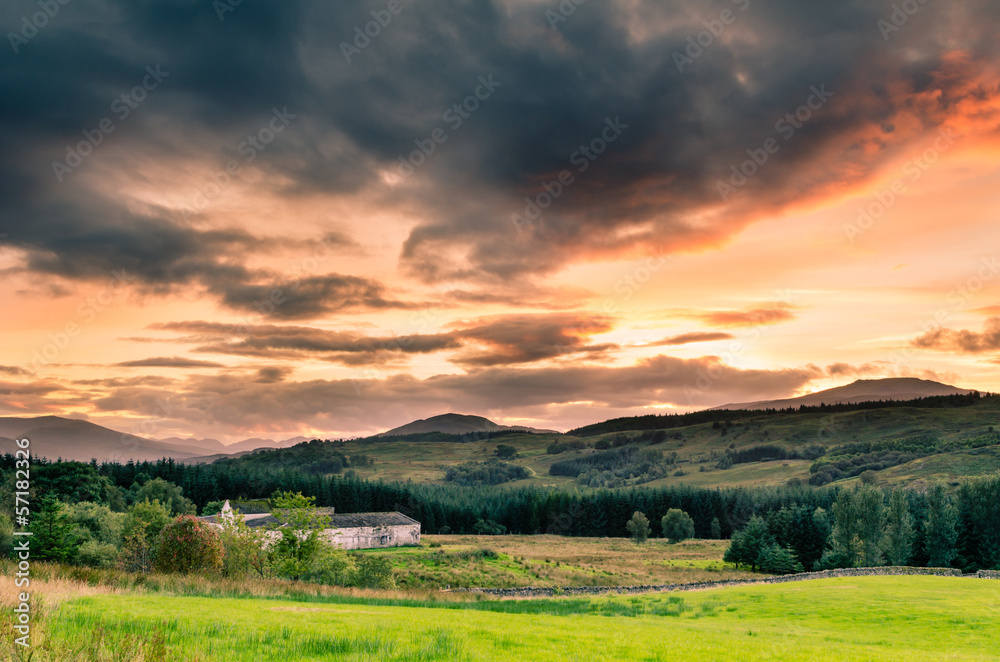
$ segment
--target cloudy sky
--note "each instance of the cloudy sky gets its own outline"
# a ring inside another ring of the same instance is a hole
[[[365,434],[447,411],[485,415],[499,422],[565,428],[622,415],[684,411],[736,401],[792,396],[865,378],[914,375],[972,388],[1000,391],[1000,65],[996,0],[842,0],[474,0],[310,0],[11,0],[0,7],[6,41],[0,57],[0,416],[68,415],[151,436],[243,437]]]

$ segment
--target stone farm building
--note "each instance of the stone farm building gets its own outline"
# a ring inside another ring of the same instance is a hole
[[[336,514],[332,508],[318,508],[317,513],[330,517],[330,527],[322,532],[324,537],[332,544],[348,550],[392,547],[420,544],[420,523],[398,512]],[[223,519],[234,517],[236,512],[240,512],[246,525],[251,528],[272,528],[280,526],[280,522],[271,513],[264,509],[238,503],[235,511],[227,500],[220,514],[199,518],[217,527]],[[274,529],[267,534],[273,540],[281,535]]]

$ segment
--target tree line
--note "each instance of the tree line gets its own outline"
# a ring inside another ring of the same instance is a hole
[[[210,503],[226,499],[267,499],[275,492],[288,491],[314,498],[317,506],[333,506],[342,512],[399,511],[421,522],[423,533],[509,532],[519,534],[547,533],[591,537],[629,537],[626,524],[634,512],[663,513],[676,508],[691,516],[695,538],[727,538],[744,529],[755,516],[767,522],[781,548],[792,547],[803,567],[810,568],[825,552],[828,537],[814,516],[819,508],[833,521],[835,504],[845,488],[785,485],[781,487],[702,489],[686,486],[616,489],[557,489],[537,487],[469,487],[372,481],[350,476],[304,474],[294,470],[230,464],[186,465],[169,460],[120,463],[39,462],[32,466],[32,489],[68,504],[87,500],[121,512],[136,499],[139,489],[156,478],[177,487],[198,513]],[[999,567],[1000,557],[1000,478],[965,480],[954,494],[946,494],[957,512],[955,555],[951,565],[969,570]],[[927,533],[930,490],[906,490],[904,501],[913,521],[914,543],[911,564],[926,565],[922,542]],[[3,489],[13,493],[14,458],[10,454],[0,458]],[[650,536],[662,536],[661,521],[654,518],[650,524]]]

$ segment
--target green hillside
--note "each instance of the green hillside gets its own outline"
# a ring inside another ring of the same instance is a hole
[[[529,469],[531,476],[505,484],[515,485],[605,487],[688,485],[700,487],[766,485],[798,480],[816,485],[856,481],[864,471],[874,471],[876,479],[890,483],[941,478],[949,481],[1000,470],[1000,397],[972,395],[924,398],[913,402],[881,402],[812,407],[780,411],[710,411],[684,415],[619,419],[565,434],[532,434],[513,431],[483,432],[455,435],[435,432],[340,441],[316,440],[288,448],[221,461],[237,466],[254,464],[290,468],[317,474],[353,472],[360,477],[392,481],[443,482],[449,468],[465,463],[511,464]]]

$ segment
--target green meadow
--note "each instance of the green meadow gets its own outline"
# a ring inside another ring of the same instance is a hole
[[[221,598],[139,593],[99,594],[69,598],[46,614],[43,641],[30,660],[165,660],[242,662],[338,660],[394,661],[625,660],[745,661],[996,660],[1000,652],[1000,581],[933,577],[869,577],[818,580],[676,593],[521,600],[446,601],[322,594],[309,598]]]

